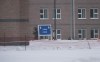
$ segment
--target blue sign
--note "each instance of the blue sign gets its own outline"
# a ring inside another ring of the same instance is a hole
[[[38,34],[42,36],[47,35],[51,35],[51,25],[39,25],[38,28]]]

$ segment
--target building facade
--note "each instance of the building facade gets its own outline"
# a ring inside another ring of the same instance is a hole
[[[53,39],[54,37],[55,31],[54,33],[55,27],[54,22],[56,19],[56,38],[59,39],[65,40],[68,39],[95,39],[99,38],[100,34],[100,14],[99,16],[100,8],[100,1],[98,0],[79,0],[55,0],[56,2],[54,5],[54,0],[35,0],[0,0],[0,41],[12,41],[27,40],[31,40],[38,39],[38,36],[36,31],[38,31],[38,25],[44,25],[48,24],[51,25],[52,29],[51,29],[52,31],[51,36],[40,36],[39,39]]]

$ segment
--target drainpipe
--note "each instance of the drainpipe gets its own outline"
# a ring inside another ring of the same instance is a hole
[[[72,10],[71,8],[72,12],[71,16],[72,14],[71,21],[71,39],[75,39],[75,27],[76,29],[75,24],[76,24],[75,21],[75,0],[71,0],[71,1]]]
[[[54,40],[57,40],[56,35],[57,34],[56,31],[56,26],[57,25],[56,21],[57,23],[56,18],[56,0],[54,0]]]

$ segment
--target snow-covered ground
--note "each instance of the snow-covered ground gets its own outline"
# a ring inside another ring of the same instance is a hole
[[[41,40],[43,41],[39,40],[36,40],[38,41],[30,41],[30,45],[28,46],[26,46],[26,50],[25,51],[25,46],[0,46],[0,62],[100,62],[100,41],[98,40],[66,40],[60,41],[62,40],[56,41]]]
[[[26,46],[0,46],[0,51],[14,51],[12,50],[17,51],[30,50],[63,50],[76,49],[100,49],[100,40],[55,40],[57,41],[50,40],[52,41],[46,40],[36,40],[32,41],[28,41],[30,42],[29,45],[29,46],[24,47]]]
[[[77,50],[47,50],[43,51],[45,50],[42,50],[38,51],[40,50],[36,51],[37,50],[33,51],[1,51],[0,54],[0,62],[100,62],[100,50],[98,49],[81,49]]]

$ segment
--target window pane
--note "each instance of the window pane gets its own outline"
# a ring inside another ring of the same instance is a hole
[[[97,13],[97,9],[94,9],[94,13]]]
[[[43,9],[40,9],[40,13],[43,13]]]
[[[56,9],[54,9],[53,12],[53,18],[56,18]]]
[[[57,14],[57,18],[60,18],[60,14]]]
[[[98,30],[96,28],[95,30],[95,38],[98,38],[99,34]]]
[[[82,18],[85,18],[85,9],[82,9]]]
[[[43,18],[43,15],[40,15],[40,18]]]
[[[53,18],[56,18],[56,10],[53,10]]]
[[[96,15],[95,13],[93,18],[97,18],[97,13]]]
[[[93,18],[93,9],[90,9],[90,18]]]
[[[60,9],[57,9],[57,13],[60,13]]]
[[[44,12],[44,18],[47,18],[47,9],[45,9]]]
[[[82,38],[81,34],[80,36],[79,34],[79,38]]]
[[[81,32],[81,30],[78,30],[79,35]]]
[[[84,29],[82,33],[84,39],[85,37],[86,39],[85,35],[86,33]]]
[[[59,30],[57,30],[57,34],[61,34],[61,31]]]
[[[94,38],[94,30],[91,30],[91,38]]]
[[[81,18],[81,14],[78,14],[78,18]]]
[[[81,9],[78,9],[78,13],[81,13]]]
[[[95,33],[98,33],[98,30],[95,30]]]
[[[57,39],[61,39],[61,35],[57,35]]]
[[[82,16],[82,18],[85,18],[85,13],[83,13]]]

